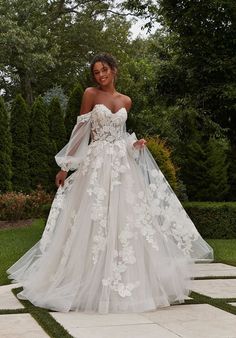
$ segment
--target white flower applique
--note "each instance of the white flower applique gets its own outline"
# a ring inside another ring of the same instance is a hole
[[[147,194],[150,206],[151,206],[151,213],[155,222],[155,227],[160,228],[165,238],[169,237],[173,239],[176,243],[179,248],[187,255],[189,255],[192,249],[192,243],[200,237],[195,227],[188,228],[189,218],[181,204],[178,200],[165,178],[161,172],[155,169],[150,171],[151,182],[149,185],[148,194]]]
[[[96,234],[93,238],[92,255],[93,263],[96,264],[99,256],[100,251],[104,251],[106,246],[107,240],[107,209],[105,203],[105,201],[106,193],[104,189],[98,186],[96,186],[91,190],[91,194],[93,194],[95,198],[94,202],[92,206],[91,214],[91,218],[96,226],[97,228]]]
[[[127,222],[125,228],[120,232],[119,236],[119,240],[121,244],[122,249],[118,251],[119,250],[114,250],[113,254],[112,267],[112,271],[111,275],[103,279],[102,282],[103,286],[108,287],[112,290],[116,292],[123,298],[132,295],[132,291],[140,285],[140,281],[125,283],[123,281],[123,275],[127,270],[129,265],[136,264],[136,259],[133,247],[130,243],[131,240],[137,236],[131,229],[129,222]]]
[[[118,141],[120,142],[115,142],[113,155],[111,163],[112,163],[111,170],[111,183],[110,190],[112,191],[114,187],[121,184],[121,181],[122,175],[130,169],[130,167],[127,160],[126,151],[126,145],[124,141]]]
[[[140,232],[144,237],[149,244],[156,250],[158,251],[159,247],[155,238],[157,236],[157,232],[154,226],[153,225],[153,219],[151,211],[150,205],[147,200],[147,197],[144,191],[140,191],[137,197],[137,201],[134,208],[135,208],[136,217],[135,224],[136,227],[139,228]]]
[[[73,182],[74,182],[74,177],[75,173],[70,176],[69,176],[65,182],[64,187],[60,186],[57,191],[56,195],[51,206],[50,212],[47,221],[42,237],[40,241],[40,248],[42,252],[44,252],[48,246],[51,241],[56,224],[59,215],[63,207],[67,192],[71,190]]]

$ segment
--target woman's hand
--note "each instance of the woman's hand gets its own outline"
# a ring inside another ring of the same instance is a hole
[[[60,170],[57,174],[56,176],[55,183],[57,187],[61,186],[59,185],[64,186],[64,182],[66,178],[68,173],[66,171]]]
[[[141,139],[133,143],[133,147],[137,149],[142,149],[145,145],[147,142],[145,139]]]

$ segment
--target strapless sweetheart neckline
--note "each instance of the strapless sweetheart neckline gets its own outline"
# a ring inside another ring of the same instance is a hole
[[[127,111],[125,107],[123,107],[119,108],[116,112],[114,112],[104,104],[100,103],[102,104],[96,103],[98,104],[95,104],[92,110],[93,111],[95,107],[100,106],[102,106],[106,108],[110,113],[114,115],[118,113],[123,110],[125,110],[126,113]]]

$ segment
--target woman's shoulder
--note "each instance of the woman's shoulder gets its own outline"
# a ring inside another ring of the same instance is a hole
[[[87,87],[84,91],[84,92],[81,105],[80,111],[80,115],[83,115],[91,111],[91,110],[93,106],[94,99],[96,95],[96,88],[92,87]]]
[[[123,103],[123,104],[127,110],[131,110],[130,109],[132,105],[132,101],[130,97],[124,94],[119,93],[121,99]]]
[[[84,95],[89,96],[93,95],[97,93],[97,88],[95,87],[87,87],[84,91]]]

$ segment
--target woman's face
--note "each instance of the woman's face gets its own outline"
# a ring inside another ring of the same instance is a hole
[[[97,62],[96,62],[93,67],[93,75],[96,82],[101,86],[106,86],[114,82],[115,73],[116,73],[115,71],[111,69],[111,68],[107,63]]]

